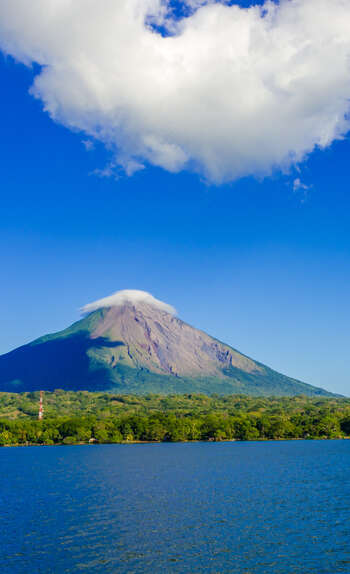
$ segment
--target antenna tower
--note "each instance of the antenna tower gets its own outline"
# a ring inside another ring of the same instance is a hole
[[[40,391],[39,409],[38,418],[40,420],[44,419],[43,418],[44,413],[43,404],[43,391]]]

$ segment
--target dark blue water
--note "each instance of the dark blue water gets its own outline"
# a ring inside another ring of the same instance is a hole
[[[37,573],[156,573],[160,572],[270,574],[321,574],[350,573],[350,441],[297,441],[289,442],[212,443],[59,447],[0,448],[0,574]]]

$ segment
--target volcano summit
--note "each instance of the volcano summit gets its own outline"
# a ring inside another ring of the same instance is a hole
[[[171,306],[156,299],[148,293],[141,291],[125,290],[85,306],[82,310],[85,315],[82,319],[63,331],[45,336],[0,357],[0,391],[23,391],[64,389],[68,390],[111,391],[131,394],[160,393],[164,394],[179,393],[231,394],[235,393],[255,395],[313,395],[328,396],[328,392],[283,375],[240,353],[236,350],[187,324],[175,316],[175,311]]]

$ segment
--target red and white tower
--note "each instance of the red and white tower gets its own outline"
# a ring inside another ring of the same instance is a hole
[[[43,391],[40,391],[39,411],[38,415],[38,419],[41,420],[43,419],[44,412],[43,407]]]

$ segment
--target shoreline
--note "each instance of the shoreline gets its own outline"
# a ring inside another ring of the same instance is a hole
[[[10,444],[0,445],[0,448],[41,447],[64,447],[87,446],[118,445],[126,446],[141,445],[176,444],[186,444],[209,443],[217,444],[224,443],[231,443],[235,442],[239,443],[258,442],[272,442],[305,441],[333,441],[350,440],[350,436],[345,436],[343,437],[337,437],[331,438],[327,437],[321,438],[302,438],[298,437],[292,438],[284,438],[268,439],[263,438],[248,440],[234,439],[212,440],[195,440],[173,441],[133,441],[111,442],[80,442],[69,444],[64,443],[46,444],[31,443],[23,444]]]

